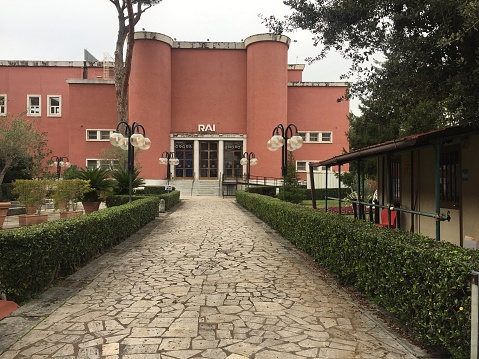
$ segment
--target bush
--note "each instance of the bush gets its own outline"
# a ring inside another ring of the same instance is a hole
[[[7,297],[18,302],[22,302],[45,290],[60,277],[70,274],[108,249],[129,237],[149,222],[158,216],[159,206],[159,197],[151,196],[131,203],[68,219],[56,220],[33,226],[1,231],[0,236],[0,288],[7,290]]]
[[[446,242],[438,242],[418,234],[382,228],[369,222],[352,219],[330,213],[319,212],[312,209],[260,195],[237,191],[236,196],[237,202],[265,222],[300,249],[308,253],[320,264],[337,275],[337,279],[343,284],[353,286],[376,303],[386,309],[413,331],[416,336],[430,347],[440,347],[446,350],[455,358],[470,358],[470,318],[471,302],[469,277],[472,269],[479,269],[479,252],[465,249]]]
[[[135,190],[135,194],[140,195],[159,195],[167,193],[172,191],[166,191],[164,186],[146,186],[142,189],[137,189]],[[173,188],[172,187],[173,191],[175,190],[174,186]]]
[[[254,186],[246,189],[247,192],[251,193],[255,193],[272,197],[275,197],[276,195],[276,187],[272,186]]]
[[[168,210],[178,203],[179,203],[180,199],[180,191],[172,191],[174,192],[167,193],[157,196],[158,197],[165,200],[165,210]],[[121,205],[125,204],[129,202],[129,195],[112,195],[108,196],[105,202],[107,207],[112,207]],[[145,198],[147,198],[150,196],[140,195],[132,196],[132,201],[134,201]]]
[[[11,183],[4,183],[0,185],[0,201],[7,201],[16,200],[17,198],[17,196],[13,194],[13,184]]]

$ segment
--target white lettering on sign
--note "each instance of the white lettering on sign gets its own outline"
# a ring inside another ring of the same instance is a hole
[[[207,125],[202,124],[198,124],[198,131],[201,132],[206,132],[208,131],[215,132],[216,130],[215,124],[211,125],[212,124],[205,124]]]

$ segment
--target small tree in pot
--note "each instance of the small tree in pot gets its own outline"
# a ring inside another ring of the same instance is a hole
[[[83,213],[82,211],[78,211],[77,208],[78,203],[85,193],[89,192],[91,189],[89,182],[84,180],[76,179],[72,179],[70,180],[65,180],[55,181],[53,195],[52,193],[52,198],[54,201],[55,210],[56,209],[60,210],[60,217],[68,217],[76,215]]]
[[[105,200],[106,196],[113,192],[114,182],[110,178],[110,170],[102,168],[94,168],[88,167],[80,169],[79,178],[83,180],[88,181],[91,189],[89,192],[84,193],[82,201],[85,213],[89,213],[93,211],[98,210],[100,203]]]

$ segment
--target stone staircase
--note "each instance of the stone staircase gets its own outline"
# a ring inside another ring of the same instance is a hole
[[[180,191],[182,196],[220,196],[221,192],[218,180],[201,180],[197,181],[189,180],[174,180],[171,184],[176,190]]]

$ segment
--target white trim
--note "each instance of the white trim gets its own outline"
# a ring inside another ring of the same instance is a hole
[[[62,117],[62,96],[60,95],[47,95],[47,117]],[[55,99],[53,98],[57,98],[59,102],[59,106],[52,106],[51,103],[51,99]],[[54,111],[51,110],[53,109]]]
[[[0,104],[0,116],[6,116],[7,114],[7,102],[8,102],[7,98],[7,94],[0,94],[0,99],[3,99],[3,104]]]
[[[35,94],[28,94],[27,97],[27,116],[32,117],[40,117],[42,116],[41,101],[42,103],[41,96],[42,95]],[[32,108],[36,111],[35,112],[31,112],[32,109],[30,100],[34,98],[38,98],[39,102],[38,107],[36,106]]]

